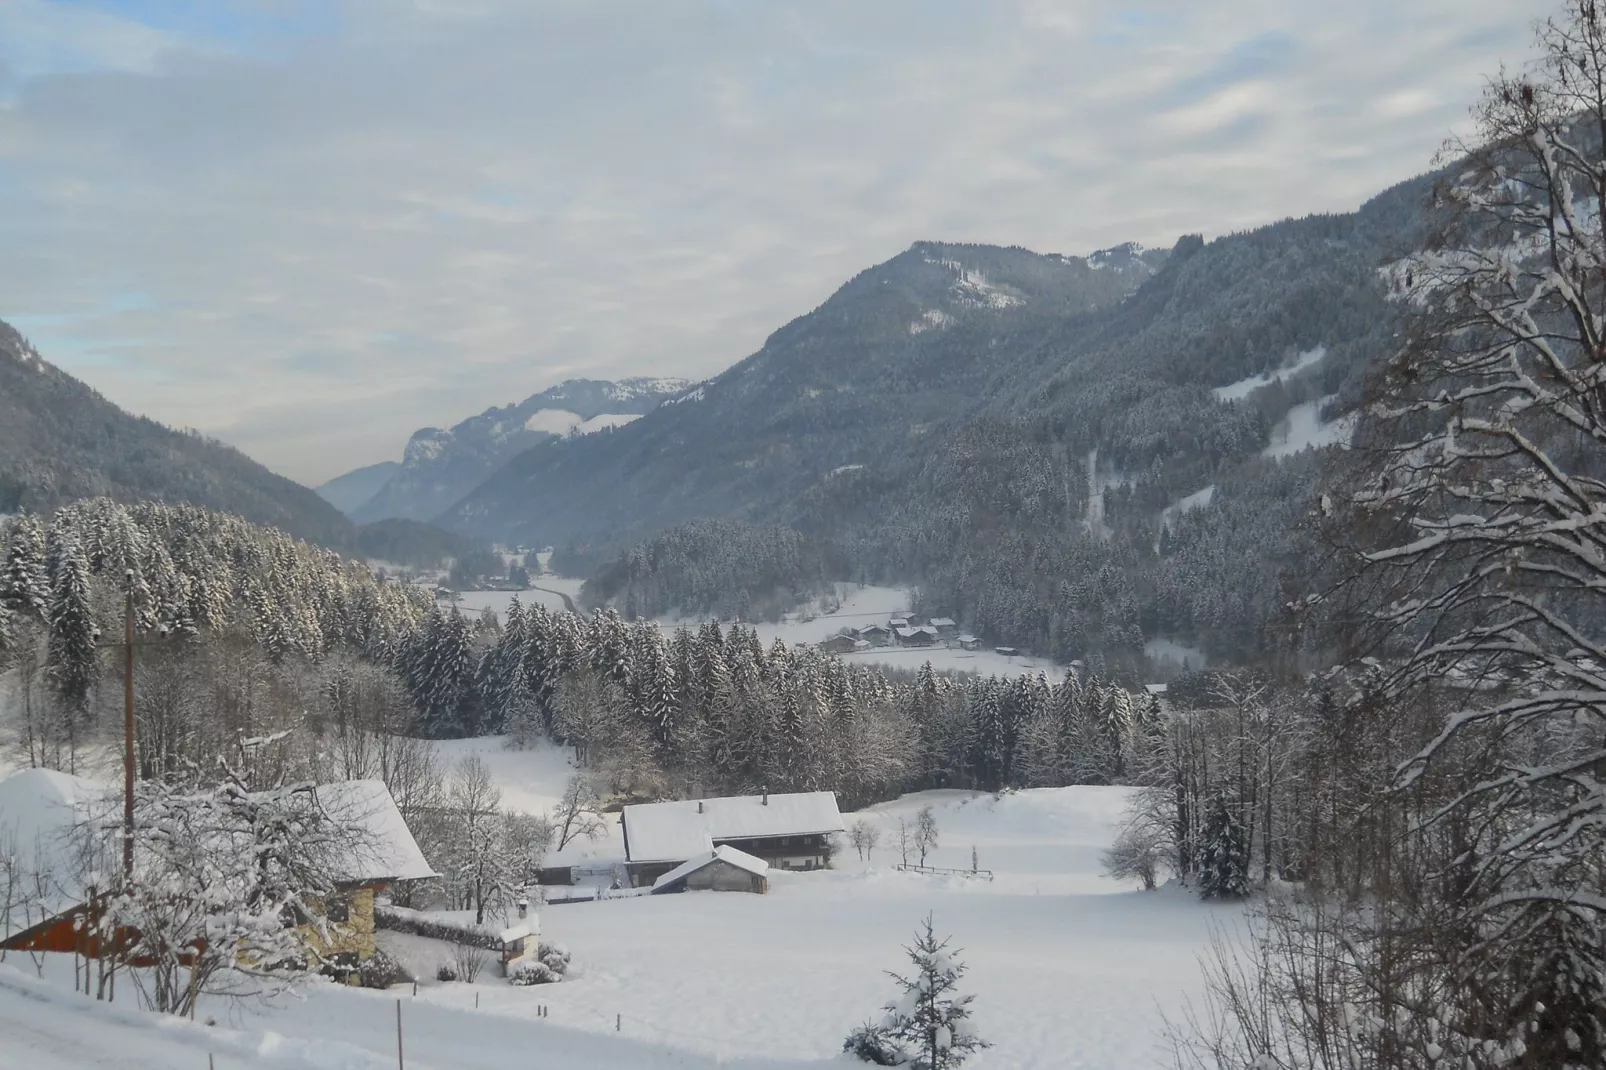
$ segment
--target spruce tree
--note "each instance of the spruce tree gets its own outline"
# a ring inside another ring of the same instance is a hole
[[[46,620],[50,600],[51,586],[45,563],[45,536],[37,518],[23,515],[11,523],[3,572],[0,572],[0,602],[23,617],[30,617],[42,623]]]
[[[53,688],[73,719],[81,718],[87,711],[89,695],[97,675],[97,628],[92,607],[89,563],[70,535],[64,534],[49,612],[48,671]]]
[[[976,1035],[971,1018],[972,995],[958,995],[958,981],[968,969],[949,948],[949,940],[935,937],[932,917],[928,915],[906,952],[915,969],[909,976],[888,973],[904,990],[901,997],[885,1006],[885,1015],[879,1024],[866,1024],[848,1037],[843,1050],[880,1065],[902,1065],[924,1070],[943,1070],[960,1066],[972,1053],[990,1046]]]
[[[1200,895],[1207,899],[1237,899],[1247,895],[1249,884],[1248,864],[1249,848],[1243,828],[1236,815],[1223,798],[1217,797],[1212,804],[1203,829],[1199,870]]]

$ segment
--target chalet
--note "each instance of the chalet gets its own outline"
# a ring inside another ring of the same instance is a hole
[[[956,635],[958,631],[957,623],[953,619],[944,617],[931,618],[927,625],[934,629],[940,637],[945,637]]]
[[[1000,655],[1006,657],[1015,657],[1020,655],[1021,651],[1017,648],[1009,646],[997,646],[994,651]]]
[[[95,891],[87,876],[116,866],[96,865],[96,849],[116,851],[117,836],[97,844],[82,833],[116,807],[109,791],[80,778],[49,770],[29,768],[0,782],[0,839],[10,838],[23,871],[49,876],[50,894],[22,904],[0,903],[0,950],[63,951],[98,957],[101,948],[82,921],[91,913]],[[374,957],[374,895],[394,882],[437,876],[422,855],[383,782],[372,780],[337,783],[314,788],[316,803],[344,830],[351,830],[351,843],[328,876],[336,891],[321,902],[308,902],[309,915],[297,917],[299,935],[306,948],[334,971],[343,973]]]
[[[695,859],[703,858],[721,846],[729,846],[765,862],[770,869],[807,870],[827,867],[832,853],[831,836],[845,828],[833,793],[828,791],[717,798],[625,806],[621,819],[629,876],[634,887],[651,886],[658,878]]]
[[[767,890],[768,864],[761,859],[727,845],[720,845],[711,851],[692,859],[658,877],[653,883],[651,895],[666,894],[694,890],[731,891],[764,894]]]
[[[971,651],[978,651],[981,646],[981,639],[972,635],[965,634],[958,636],[957,642],[962,650]]]
[[[896,630],[899,645],[909,647],[926,647],[934,645],[938,637],[937,631],[929,626],[905,627]]]
[[[857,630],[856,634],[859,639],[875,647],[887,646],[891,640],[892,633],[890,629],[884,626],[873,624]]]
[[[821,652],[829,654],[839,654],[853,652],[856,640],[850,635],[834,635],[820,642],[817,647]]]
[[[910,627],[911,622],[907,616],[901,615],[890,617],[888,624],[888,628],[895,633],[900,629]]]

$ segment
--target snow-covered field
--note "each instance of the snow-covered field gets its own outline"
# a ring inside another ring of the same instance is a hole
[[[425,983],[387,994],[314,985],[299,999],[247,1010],[202,1009],[224,1023],[219,1028],[160,1021],[72,996],[70,964],[51,963],[42,989],[25,955],[0,968],[0,1067],[200,1067],[211,1050],[219,1067],[359,1068],[394,1066],[395,996],[402,996],[409,1068],[798,1066],[836,1061],[842,1035],[895,995],[883,971],[903,966],[900,948],[928,911],[962,951],[979,1031],[996,1045],[973,1061],[978,1070],[1040,1067],[1139,1070],[1167,1065],[1160,1029],[1201,986],[1196,957],[1208,944],[1212,923],[1233,922],[1239,908],[1206,905],[1181,888],[1142,893],[1102,877],[1098,858],[1119,824],[1127,788],[1074,787],[992,795],[953,791],[914,794],[858,814],[878,826],[882,843],[866,862],[844,845],[833,871],[773,874],[769,895],[703,892],[544,907],[542,938],[564,944],[574,956],[571,975],[562,984],[516,989],[488,973],[474,985]],[[534,813],[551,807],[572,769],[566,752],[550,746],[511,751],[500,738],[438,744],[449,762],[474,753],[486,761],[507,805]],[[897,873],[896,828],[926,804],[934,807],[942,841],[928,864],[968,871],[974,858],[995,880]],[[567,853],[605,858],[622,854],[616,823],[605,840]],[[429,959],[425,946],[407,958]]]
[[[525,591],[482,591],[464,592],[459,597],[459,608],[466,614],[477,614],[488,608],[494,611],[500,616],[504,615],[515,594],[524,605],[540,604],[550,611],[560,611],[570,608],[564,597],[577,600],[584,580],[544,575],[532,578],[532,588]]]
[[[819,614],[809,621],[796,614],[778,623],[759,623],[753,626],[766,646],[778,638],[787,644],[800,643],[815,644],[840,632],[842,628],[861,628],[873,623],[885,625],[890,617],[908,612],[912,593],[906,588],[838,583],[837,588],[838,610]],[[916,670],[928,661],[938,670],[977,673],[983,675],[1018,675],[1043,671],[1054,677],[1065,669],[1049,659],[1026,656],[1005,657],[988,648],[976,651],[963,651],[955,645],[923,648],[883,647],[842,655],[847,664],[866,663]],[[700,620],[661,618],[660,623],[666,628],[699,626]]]

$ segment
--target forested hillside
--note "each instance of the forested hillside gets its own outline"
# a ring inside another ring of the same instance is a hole
[[[349,547],[354,528],[336,509],[312,491],[275,474],[233,448],[195,434],[176,431],[148,419],[126,413],[91,388],[45,361],[15,329],[0,321],[0,513],[47,510],[76,499],[104,495],[126,502],[157,500],[198,505],[273,526],[325,546]]]
[[[1097,656],[1116,666],[1137,667],[1146,639],[1176,638],[1228,659],[1255,658],[1274,640],[1266,628],[1280,605],[1279,579],[1317,467],[1314,447],[1345,441],[1368,368],[1397,345],[1398,319],[1379,268],[1420,245],[1429,178],[1392,188],[1353,213],[1292,220],[1207,242],[1187,236],[1165,257],[1122,248],[1084,261],[1011,249],[924,243],[858,276],[819,308],[774,333],[761,351],[678,401],[605,438],[547,443],[521,454],[441,520],[456,529],[523,541],[628,546],[665,527],[712,515],[787,526],[844,547],[849,580],[918,584],[925,610],[956,616],[978,634],[1065,660]]]

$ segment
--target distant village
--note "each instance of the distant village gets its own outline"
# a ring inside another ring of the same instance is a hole
[[[967,651],[979,651],[984,644],[977,636],[960,633],[956,620],[946,617],[922,617],[907,615],[893,615],[883,624],[873,624],[857,629],[846,629],[816,644],[820,651],[832,654],[845,654],[892,646],[916,648],[938,647],[955,648]],[[1016,647],[1000,646],[994,648],[995,652],[1006,657],[1017,656],[1022,652]]]

